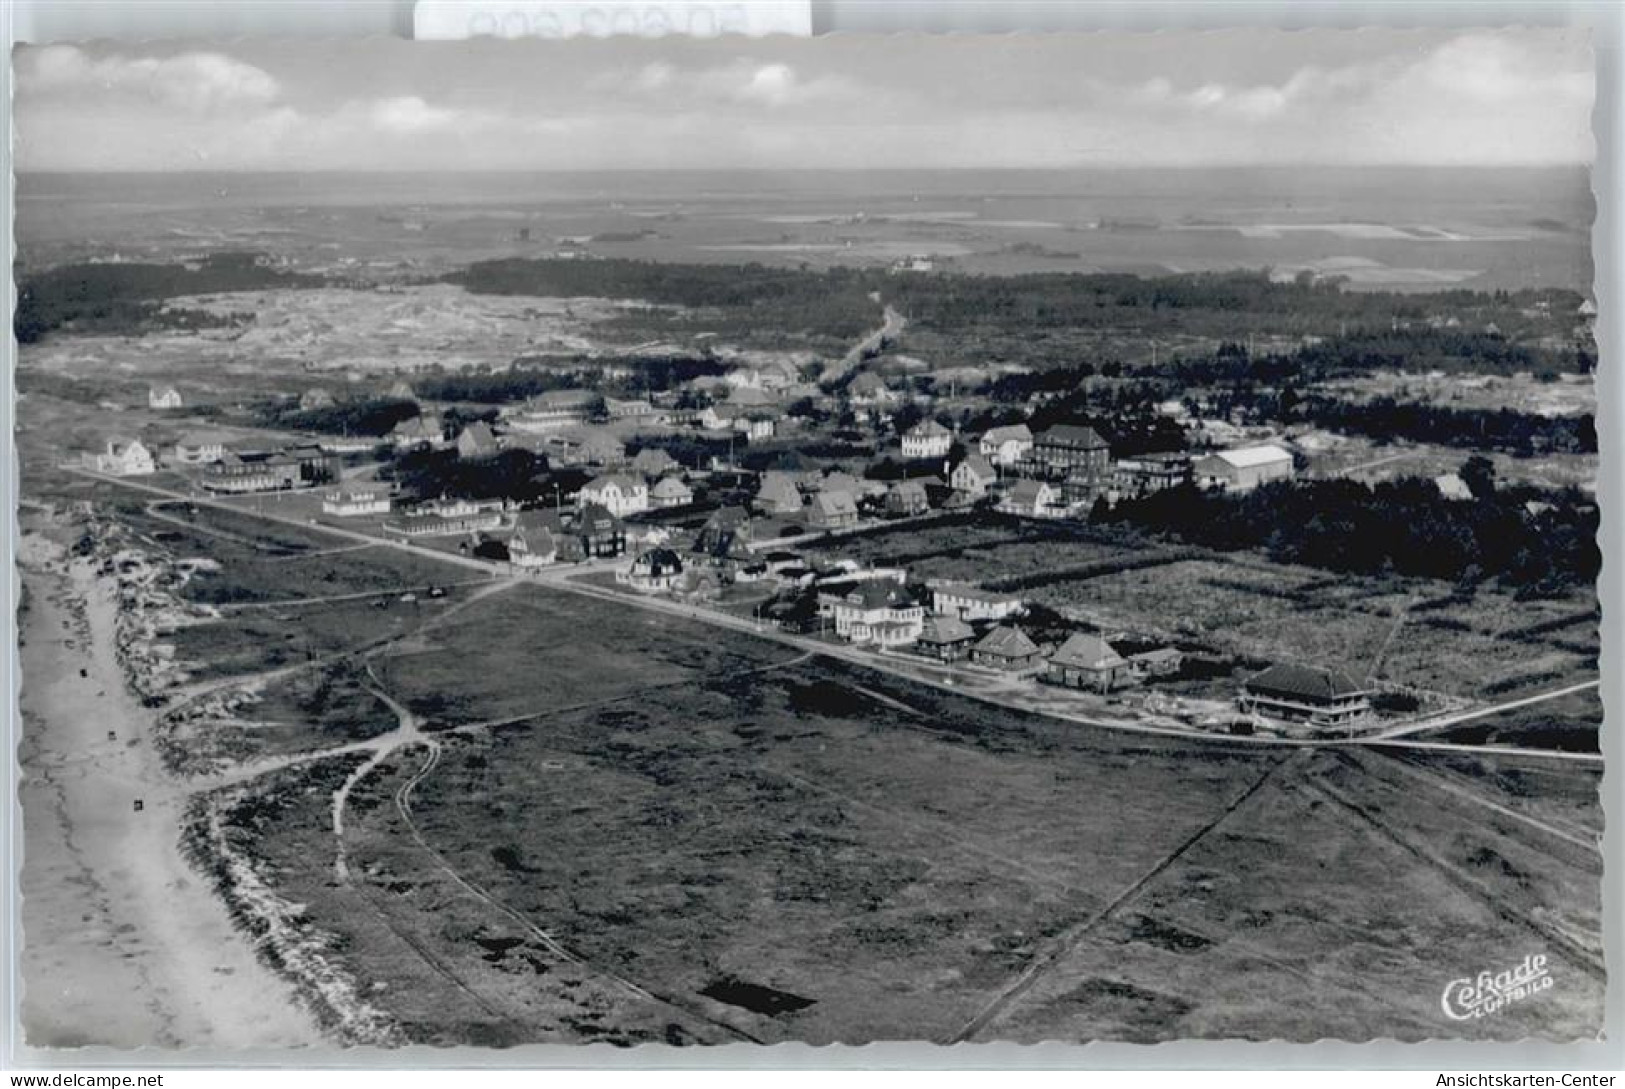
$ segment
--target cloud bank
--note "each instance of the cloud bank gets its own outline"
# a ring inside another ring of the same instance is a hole
[[[1553,165],[1591,162],[1595,152],[1590,120],[1596,85],[1589,45],[1574,31],[1272,32],[971,39],[925,37],[754,42],[744,45],[687,42],[479,43],[456,46],[358,42],[315,49],[291,42],[190,48],[55,45],[23,48],[16,53],[17,163],[22,170],[349,169],[879,168],[1268,165],[1288,164]]]

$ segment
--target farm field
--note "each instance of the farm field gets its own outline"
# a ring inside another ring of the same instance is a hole
[[[1096,540],[1083,535],[1078,529],[978,512],[876,529],[809,546],[807,550],[829,559],[852,559],[866,566],[904,566],[919,580],[940,579],[992,584],[1014,575],[1029,576],[1041,571],[1066,571],[1098,563],[1129,562],[1163,550],[1129,546],[1106,537]]]
[[[907,566],[915,578],[956,578],[1001,587],[1104,630],[1136,633],[1234,660],[1244,670],[1285,657],[1467,699],[1507,698],[1590,678],[1596,673],[1598,619],[1594,597],[1580,592],[1558,599],[1522,598],[1490,585],[1460,591],[1446,583],[1396,577],[1362,577],[1264,561],[1242,554],[1207,553],[1152,544],[1137,546],[1097,538],[1073,527],[987,518],[975,522],[962,518],[851,537],[829,546],[829,555],[845,555],[869,564]]]
[[[368,1002],[412,1038],[443,1042],[581,1039],[675,1041],[934,1039],[1155,1039],[1196,1036],[1425,1038],[1441,1032],[1438,993],[1495,949],[1548,948],[1562,982],[1538,1010],[1466,1025],[1466,1033],[1495,1038],[1594,1033],[1600,875],[1596,853],[1417,781],[1429,762],[1368,753],[1298,752],[1100,732],[990,707],[851,665],[747,651],[707,630],[627,611],[597,618],[625,654],[654,652],[658,666],[641,672],[590,644],[560,668],[514,673],[505,657],[445,696],[423,744],[397,750],[352,792],[343,841],[351,880],[334,882],[332,827],[316,796],[277,788],[290,816],[261,822],[267,840],[250,848],[279,895],[302,904]],[[444,656],[509,644],[501,618],[526,619],[536,641],[508,649],[513,661],[565,643],[587,604],[529,586],[485,599],[433,636]],[[1589,770],[1541,772],[1566,828],[1594,820]],[[409,707],[451,684],[433,666],[380,670],[387,692]],[[1520,774],[1495,764],[1448,773],[1465,784],[1488,774],[1500,795]],[[531,718],[483,730],[468,723],[524,709]],[[439,993],[455,1017],[431,1017]]]

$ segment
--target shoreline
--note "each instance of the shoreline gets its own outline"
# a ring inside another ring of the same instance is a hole
[[[115,584],[98,574],[96,558],[73,558],[38,532],[23,534],[18,567],[29,598],[22,624],[22,728],[18,749],[25,846],[20,888],[23,895],[22,1022],[28,1047],[277,1049],[321,1045],[326,1038],[293,987],[259,960],[252,941],[234,926],[225,904],[183,854],[181,836],[192,791],[165,771],[155,739],[155,715],[131,692],[118,656],[119,595]]]

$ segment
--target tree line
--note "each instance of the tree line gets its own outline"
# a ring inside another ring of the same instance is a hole
[[[163,311],[165,299],[219,292],[326,286],[328,281],[322,277],[285,271],[265,266],[255,253],[224,252],[211,255],[194,264],[122,263],[82,263],[65,265],[24,277],[19,287],[12,329],[19,343],[35,343],[57,329],[71,327],[77,332],[104,335],[137,334],[156,327],[200,328],[237,323],[243,316],[217,316],[193,309]]]
[[[1480,473],[1473,500],[1446,500],[1431,479],[1412,477],[1370,485],[1350,480],[1272,482],[1242,495],[1207,492],[1190,485],[1096,509],[1091,520],[1129,526],[1186,543],[1222,550],[1259,549],[1277,561],[1361,574],[1393,573],[1468,583],[1494,578],[1529,592],[1554,593],[1595,584],[1602,560],[1595,540],[1599,516],[1596,504],[1574,489],[1551,491],[1529,487],[1484,487]]]

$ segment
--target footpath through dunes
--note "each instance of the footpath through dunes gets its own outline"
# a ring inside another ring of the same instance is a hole
[[[257,960],[251,941],[235,929],[225,906],[180,854],[181,825],[189,791],[166,774],[152,743],[152,714],[128,693],[116,651],[117,598],[87,560],[68,564],[61,550],[33,534],[25,536],[19,558],[30,605],[22,620],[22,807],[24,812],[22,1022],[29,1046],[283,1048],[320,1043],[321,1034],[287,982]]]

